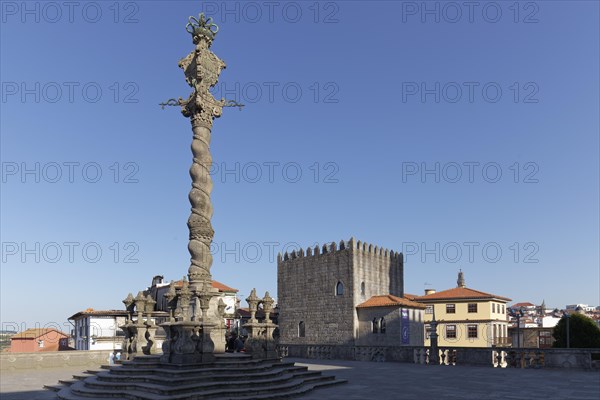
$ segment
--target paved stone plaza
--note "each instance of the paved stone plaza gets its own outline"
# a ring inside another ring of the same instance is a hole
[[[287,359],[342,379],[347,379],[349,383],[315,391],[301,398],[307,400],[353,400],[365,400],[371,398],[382,400],[409,399],[506,399],[583,400],[600,398],[600,373],[587,371],[499,369],[467,366],[441,367],[403,363],[379,363],[354,361]],[[25,371],[0,371],[0,400],[25,400],[54,399],[55,393],[40,389],[45,384],[54,384],[60,379],[68,379],[72,374],[82,372],[82,367],[66,367],[62,368],[29,370]]]

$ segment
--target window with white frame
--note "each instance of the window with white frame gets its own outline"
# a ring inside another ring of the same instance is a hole
[[[447,339],[454,339],[457,337],[456,332],[456,325],[446,325],[445,333]]]
[[[467,337],[472,339],[476,339],[478,336],[478,329],[477,325],[468,325],[467,328]]]

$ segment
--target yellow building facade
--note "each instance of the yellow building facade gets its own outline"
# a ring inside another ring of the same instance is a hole
[[[443,347],[484,347],[505,346],[509,345],[508,334],[508,327],[507,304],[511,299],[505,297],[487,293],[466,287],[463,273],[460,272],[456,288],[446,290],[438,292],[434,290],[426,290],[425,296],[415,296],[413,300],[426,305],[424,317],[425,329],[425,346],[430,346],[430,324],[434,316],[437,322],[438,346]]]

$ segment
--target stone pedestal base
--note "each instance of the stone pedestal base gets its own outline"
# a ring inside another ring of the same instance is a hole
[[[163,344],[163,354],[161,358],[161,362],[179,364],[192,364],[214,362],[214,344],[211,338],[211,332],[215,325],[211,323],[198,322],[194,321],[180,321],[161,324],[166,333],[166,338]]]
[[[251,355],[253,359],[274,359],[279,357],[279,356],[276,350],[276,342],[273,338],[273,332],[276,327],[276,325],[270,322],[266,323],[251,322],[244,325],[244,328],[248,330],[249,336],[245,344],[246,352]]]

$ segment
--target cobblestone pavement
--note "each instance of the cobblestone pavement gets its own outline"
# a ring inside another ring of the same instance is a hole
[[[600,398],[600,372],[559,370],[499,369],[480,367],[454,366],[429,366],[401,363],[382,363],[326,360],[286,359],[319,371],[350,381],[345,384],[315,391],[302,398],[304,400],[364,400],[374,398],[378,400],[415,399],[423,400],[440,399],[506,399],[583,400]],[[66,367],[62,368],[19,371],[0,371],[0,400],[47,400],[55,398],[53,393],[42,389],[43,384],[56,384],[59,379],[68,379],[74,374],[82,372],[86,367]]]
[[[57,384],[59,379],[71,379],[73,374],[77,374],[92,368],[79,367],[68,367],[9,371],[11,370],[0,370],[0,400],[47,400],[56,398],[55,393],[44,389],[43,386],[49,384]]]
[[[322,360],[288,359],[300,365],[307,365],[310,369],[321,370],[325,374],[330,374],[342,379],[346,379],[349,383],[315,391],[302,398],[304,400],[334,400],[339,399],[350,400],[383,399],[387,400],[406,399],[430,400],[435,399],[505,399],[512,400],[516,399],[531,400],[537,399],[552,400],[564,399],[569,400],[600,399],[600,372],[585,371],[518,369],[501,369],[481,367],[457,366],[432,366],[404,363],[386,363]]]

